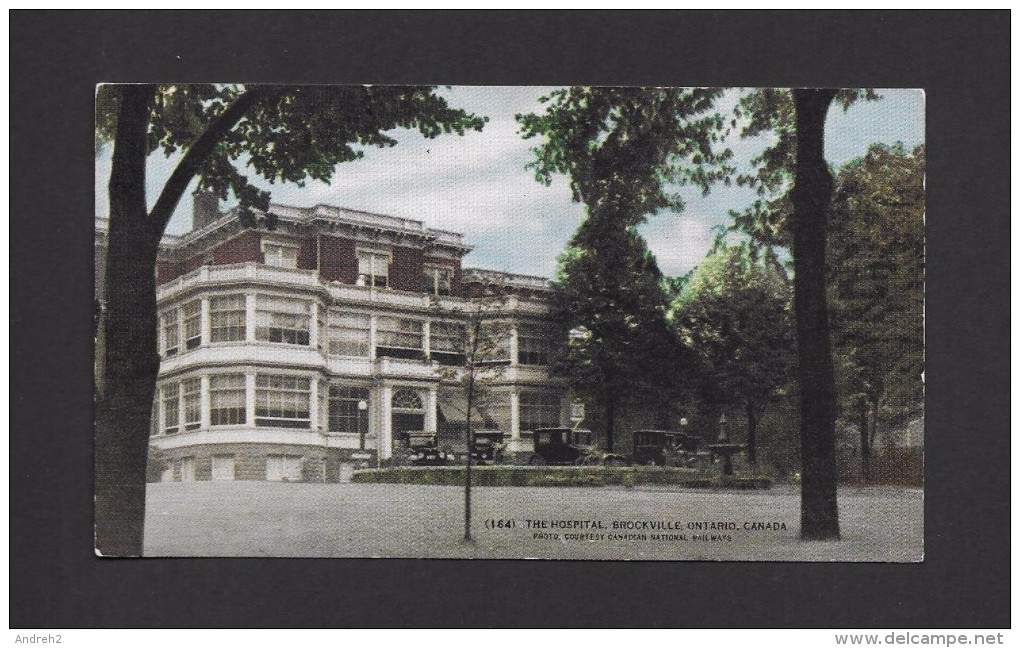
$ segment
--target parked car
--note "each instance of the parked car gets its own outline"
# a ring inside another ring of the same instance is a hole
[[[532,431],[534,452],[529,461],[529,465],[597,465],[618,466],[627,465],[627,459],[619,455],[602,453],[595,448],[593,431],[587,429],[555,428],[543,428]]]
[[[474,432],[473,437],[473,446],[471,452],[473,461],[479,465],[485,465],[499,462],[502,458],[502,452],[505,445],[503,440],[504,436],[503,432],[496,430],[479,430]]]
[[[408,446],[411,454],[409,458],[412,465],[419,466],[438,466],[445,465],[454,460],[455,456],[451,453],[438,448],[436,433],[424,431],[407,431]]]
[[[634,462],[640,465],[652,465],[697,468],[707,467],[713,459],[704,441],[700,436],[664,430],[640,430],[633,433],[632,440]]]

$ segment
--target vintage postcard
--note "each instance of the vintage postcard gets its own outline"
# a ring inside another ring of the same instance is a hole
[[[101,84],[96,91],[96,551],[101,556],[240,556],[628,560],[917,562],[923,560],[925,111],[923,90],[910,89],[657,88],[613,87],[248,86],[226,83],[202,85]]]

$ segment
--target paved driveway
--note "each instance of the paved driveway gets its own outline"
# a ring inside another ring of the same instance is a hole
[[[665,560],[917,561],[923,557],[923,492],[919,489],[883,488],[848,488],[840,490],[841,542],[805,542],[799,541],[799,489],[781,486],[767,491],[716,491],[655,488],[609,488],[476,487],[473,491],[475,544],[463,543],[463,491],[460,487],[387,484],[293,484],[258,482],[192,482],[155,484],[149,486],[145,550],[147,556],[234,556],[618,559]]]

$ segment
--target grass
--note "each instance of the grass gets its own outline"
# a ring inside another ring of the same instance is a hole
[[[591,487],[612,486],[667,485],[702,488],[766,489],[773,484],[768,478],[750,474],[740,474],[730,477],[720,476],[717,472],[677,468],[637,467],[543,467],[487,466],[472,468],[472,485],[484,487],[527,486],[560,487]],[[465,468],[461,466],[407,467],[358,471],[354,473],[352,481],[356,483],[386,483],[428,485],[463,485]]]

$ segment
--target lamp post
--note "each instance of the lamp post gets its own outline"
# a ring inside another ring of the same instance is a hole
[[[728,420],[724,412],[719,419],[720,428],[717,441],[724,444],[729,442],[730,439],[729,432]]]
[[[363,421],[361,420],[368,408],[368,403],[364,400],[358,400],[357,407],[359,411],[358,422],[358,427],[360,435],[360,440],[359,449],[364,451],[365,447],[367,428],[367,421]]]

